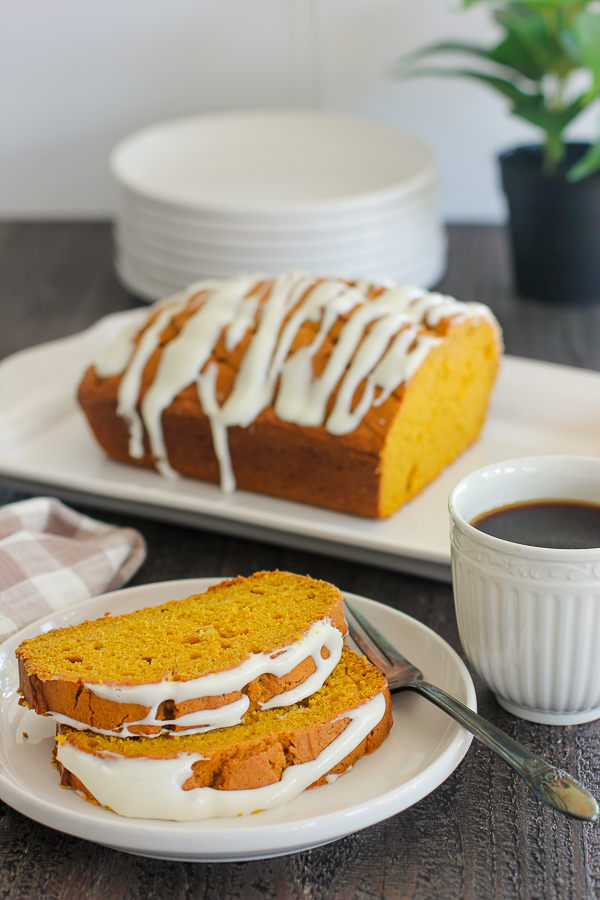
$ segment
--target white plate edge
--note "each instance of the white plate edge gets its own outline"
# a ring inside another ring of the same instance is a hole
[[[245,830],[230,832],[238,840],[245,839],[249,845],[242,853],[217,853],[210,849],[205,853],[178,852],[140,845],[140,840],[122,840],[121,835],[130,831],[147,832],[150,839],[153,835],[159,844],[165,847],[164,823],[150,819],[150,826],[143,820],[120,818],[107,813],[108,819],[99,826],[100,836],[91,837],[81,832],[89,830],[90,820],[84,807],[81,812],[70,810],[63,811],[70,828],[60,827],[51,820],[56,818],[56,807],[47,800],[31,801],[30,795],[7,779],[0,762],[0,798],[17,810],[48,827],[116,849],[143,855],[185,861],[232,861],[283,855],[334,841],[405,810],[439,787],[453,772],[467,753],[473,737],[460,727],[451,722],[456,732],[449,745],[426,770],[413,777],[400,788],[402,795],[409,795],[410,801],[394,812],[389,811],[398,792],[398,788],[381,795],[373,806],[377,809],[376,815],[368,821],[351,828],[339,828],[341,816],[338,810],[320,816],[320,836],[314,841],[306,841],[304,835],[314,826],[313,822],[278,824],[280,844],[266,852],[262,838],[265,831],[272,831],[274,826],[255,824]],[[125,593],[137,592],[143,595],[145,589],[161,586],[169,590],[199,592],[212,583],[221,581],[224,577],[174,580],[127,588],[92,598],[74,606],[45,615],[8,638],[0,645],[0,653],[13,652],[22,639],[36,632],[39,625],[57,616],[85,617],[87,608],[119,598]],[[476,710],[475,688],[467,668],[452,647],[430,628],[407,614],[386,605],[350,592],[341,592],[360,606],[384,607],[391,615],[400,617],[442,646],[456,667],[466,689],[468,706]],[[182,842],[182,830],[193,832],[188,823],[172,823],[171,835],[179,846]],[[364,806],[346,809],[343,819],[350,819],[364,811]],[[323,828],[334,823],[339,833],[324,835]],[[425,781],[425,772],[434,769],[433,786]],[[98,826],[98,820],[92,820],[92,831]],[[115,842],[115,833],[119,833],[119,841]]]

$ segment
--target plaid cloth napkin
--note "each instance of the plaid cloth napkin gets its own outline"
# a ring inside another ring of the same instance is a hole
[[[0,640],[43,615],[96,595],[121,587],[132,577],[144,560],[147,551],[143,537],[133,529],[114,527],[75,512],[56,499],[40,497],[0,507]]]

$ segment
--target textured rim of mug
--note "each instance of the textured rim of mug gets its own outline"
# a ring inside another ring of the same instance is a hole
[[[469,490],[467,483],[494,471],[499,471],[510,466],[523,468],[527,465],[536,466],[541,470],[541,465],[571,461],[580,465],[589,463],[598,469],[598,477],[600,483],[600,459],[595,457],[568,455],[542,455],[501,460],[473,471],[459,481],[450,492],[448,503],[449,514],[453,522],[474,539],[489,549],[504,552],[519,552],[525,557],[558,562],[588,561],[599,556],[600,548],[558,549],[522,544],[489,535],[474,527],[462,514],[457,507],[461,495],[465,490]],[[525,498],[513,503],[525,503],[537,500],[570,499],[585,502],[587,498],[575,497],[555,497],[545,494],[541,496]],[[483,510],[475,515],[483,515],[510,503],[506,503]],[[588,501],[600,505],[600,499]]]

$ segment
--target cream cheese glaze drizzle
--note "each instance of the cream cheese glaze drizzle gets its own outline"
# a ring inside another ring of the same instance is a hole
[[[163,759],[147,758],[129,758],[110,753],[98,755],[80,750],[67,742],[57,744],[57,759],[81,781],[102,806],[107,806],[122,816],[190,821],[214,817],[235,816],[275,807],[288,802],[333,768],[358,745],[383,718],[386,707],[384,695],[380,693],[366,703],[342,715],[350,720],[344,731],[311,761],[288,766],[277,783],[252,789],[227,791],[204,787],[182,790],[183,785],[192,776],[194,763],[204,758],[200,754],[184,753],[174,758]]]
[[[202,408],[209,419],[224,492],[236,489],[226,433],[231,426],[247,427],[272,403],[279,419],[304,426],[323,426],[331,433],[341,435],[355,430],[371,406],[382,404],[399,386],[409,380],[440,339],[432,330],[445,317],[486,317],[497,330],[497,323],[487,307],[476,303],[465,303],[415,287],[385,287],[375,298],[369,297],[376,285],[364,280],[353,284],[334,279],[320,280],[304,273],[288,272],[268,281],[263,275],[245,276],[224,283],[198,282],[187,291],[157,305],[158,315],[134,347],[129,336],[121,339],[118,347],[108,348],[95,365],[99,375],[115,374],[115,361],[123,361],[117,412],[127,421],[130,432],[129,454],[136,459],[144,455],[144,430],[159,472],[172,476],[162,430],[162,414],[181,390],[195,383]],[[222,335],[228,352],[234,349],[251,329],[253,333],[228,398],[220,405],[217,396],[217,367],[212,354]],[[164,348],[154,377],[137,412],[143,370],[170,321],[201,291],[204,295],[177,335]],[[347,317],[322,373],[315,376],[313,362],[331,329],[341,316]],[[292,351],[295,337],[305,322],[316,323],[316,334],[310,343]],[[353,405],[357,389],[363,383],[363,392],[357,404]],[[333,408],[326,412],[335,393]],[[131,350],[125,363],[127,345]]]
[[[133,722],[124,723],[120,730],[103,729],[86,725],[61,713],[54,712],[50,713],[57,722],[79,730],[87,730],[106,735],[113,735],[118,734],[119,737],[139,737],[138,733],[131,730],[132,726],[148,725],[159,726],[162,731],[144,737],[155,737],[167,730],[166,725],[176,725],[180,728],[186,728],[186,734],[201,733],[218,728],[232,726],[240,723],[249,706],[250,700],[244,693],[241,698],[216,709],[202,710],[180,716],[175,720],[157,720],[155,715],[156,709],[152,709],[144,719]]]
[[[300,639],[281,651],[253,654],[234,668],[182,681],[168,680],[152,683],[128,685],[85,683],[84,687],[99,698],[118,703],[138,704],[149,709],[142,719],[124,723],[118,734],[122,737],[134,736],[131,727],[143,725],[158,727],[163,731],[174,725],[186,728],[186,733],[198,733],[239,723],[249,706],[249,699],[245,694],[239,699],[212,710],[200,710],[171,720],[157,719],[159,706],[166,701],[172,701],[176,704],[203,697],[217,697],[228,693],[240,691],[250,682],[267,673],[280,677],[287,675],[304,660],[311,657],[315,664],[315,671],[297,686],[274,696],[260,705],[263,709],[288,706],[298,702],[319,690],[340,659],[343,646],[343,635],[332,623],[330,618],[316,621]],[[75,728],[91,730],[106,734],[116,733],[94,727],[53,712],[53,716],[61,723]],[[321,648],[327,648],[328,656],[323,658]]]

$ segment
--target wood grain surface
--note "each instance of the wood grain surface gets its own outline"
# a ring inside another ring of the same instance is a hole
[[[387,900],[550,900],[600,897],[600,825],[577,824],[536,802],[512,770],[475,740],[462,764],[438,790],[398,816],[324,847],[271,860],[213,864],[167,862],[126,855],[43,827],[0,803],[0,900],[84,900],[193,900],[249,900],[383,898]],[[108,223],[0,223],[0,358],[27,346],[79,331],[104,314],[140,304],[118,284],[113,271],[111,232]],[[450,586],[361,564],[124,515],[102,513],[105,520],[138,528],[148,541],[149,557],[131,584],[209,575],[249,574],[259,569],[286,568],[331,581],[343,589],[365,595],[405,612],[428,625],[461,652]],[[466,300],[478,300],[490,304],[503,326],[507,353],[600,370],[600,305],[579,306],[573,303],[549,305],[514,297],[510,285],[510,267],[504,229],[493,226],[451,226],[448,272],[440,288]],[[600,797],[600,723],[562,728],[536,725],[514,718],[500,708],[489,691],[476,681],[480,713],[549,761],[568,769]],[[0,504],[24,497],[0,484]]]

